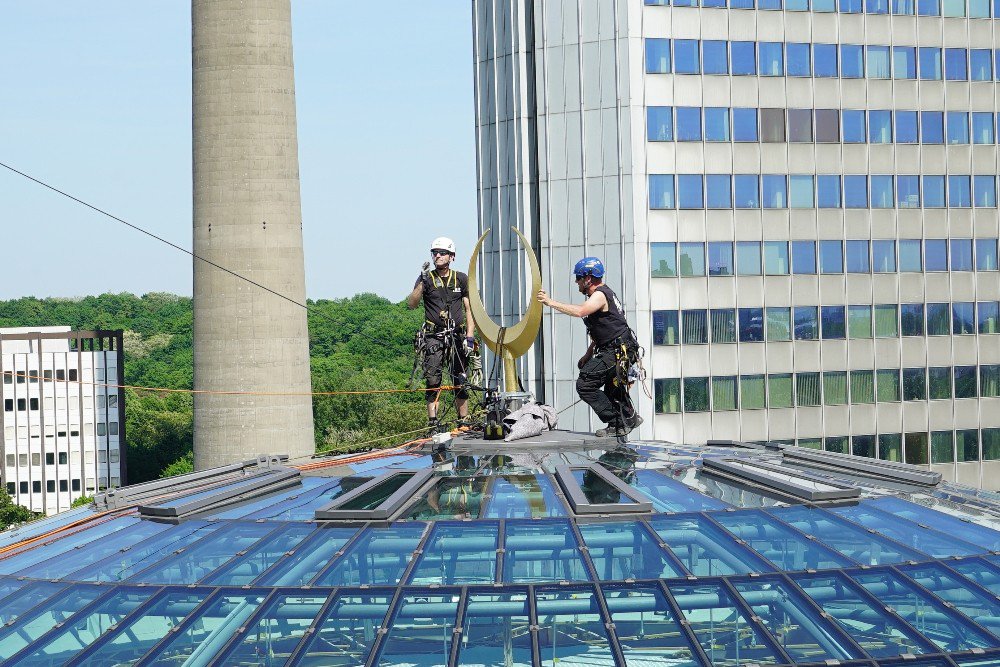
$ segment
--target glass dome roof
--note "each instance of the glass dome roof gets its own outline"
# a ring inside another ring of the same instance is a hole
[[[982,667],[1000,665],[1000,497],[956,486],[918,468],[808,450],[724,443],[700,448],[652,442],[612,443],[567,437],[532,442],[498,443],[456,439],[444,450],[421,448],[317,460],[295,468],[274,457],[114,491],[87,506],[0,535],[0,661],[31,665],[496,665],[882,665]]]

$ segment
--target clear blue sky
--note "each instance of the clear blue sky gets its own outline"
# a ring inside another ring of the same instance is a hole
[[[292,0],[308,296],[333,299],[368,290],[398,301],[408,292],[435,236],[451,235],[459,245],[459,264],[465,266],[476,235],[475,153],[470,1],[462,0],[358,2],[353,0]],[[34,0],[5,4],[0,25],[0,160],[190,249],[191,243],[190,1],[184,0],[103,0],[97,3]],[[60,296],[71,297],[113,291],[191,293],[191,259],[0,168],[0,227],[3,231],[0,264],[0,298]]]

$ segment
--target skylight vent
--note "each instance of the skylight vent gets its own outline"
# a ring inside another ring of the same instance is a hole
[[[557,480],[574,512],[578,515],[632,513],[648,513],[652,511],[652,503],[638,491],[628,485],[600,464],[592,464],[586,467],[557,466],[556,471]]]
[[[139,506],[140,515],[148,517],[180,518],[197,512],[233,504],[265,495],[300,484],[301,475],[298,470],[285,468],[272,470],[262,474],[254,475],[197,493],[184,495],[153,504]]]
[[[853,499],[860,496],[860,488],[836,483],[799,471],[794,471],[782,466],[762,462],[731,459],[705,459],[703,463],[705,472],[737,481],[764,487],[791,496],[812,502]]]
[[[402,506],[416,497],[421,489],[433,475],[433,469],[422,470],[397,470],[386,473],[373,479],[316,510],[315,515],[316,520],[385,520],[391,518]]]

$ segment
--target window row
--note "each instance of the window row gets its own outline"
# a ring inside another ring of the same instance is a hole
[[[763,174],[649,174],[649,208],[653,210],[752,209],[845,209],[990,208],[997,208],[996,175],[915,175]]]
[[[945,430],[926,432],[871,434],[848,436],[829,436],[821,438],[801,438],[790,441],[769,441],[779,443],[885,460],[920,465],[978,461],[983,460],[1000,460],[1000,428],[985,428],[980,430],[976,429]]]
[[[647,139],[652,142],[760,142],[764,143],[929,144],[963,145],[968,144],[996,144],[996,115],[992,112],[884,110],[751,108],[649,106],[647,110]]]
[[[755,0],[699,0],[645,0],[645,4],[651,6],[664,6],[745,9],[800,11],[812,11],[822,13],[839,12],[849,14],[857,14],[864,13],[878,15],[940,16],[959,18],[991,18],[990,0]],[[992,17],[1000,16],[1000,0],[993,0]]]
[[[7,482],[6,487],[7,493],[12,496],[18,493],[25,495],[29,493],[29,482],[23,481],[18,484],[14,482]],[[71,485],[67,479],[58,480],[58,491],[62,492],[66,492],[70,490],[77,492],[81,490],[80,479],[71,479]],[[51,493],[56,492],[57,484],[56,480],[46,480],[46,492]],[[41,481],[37,480],[30,483],[30,490],[34,493],[41,493],[42,490]]]
[[[949,239],[904,239],[792,241],[655,242],[650,244],[651,277],[656,278],[708,276],[809,275],[818,274],[972,271],[998,271],[998,239],[953,238]]]
[[[73,368],[69,369],[43,370],[40,374],[38,370],[18,371],[3,371],[3,384],[9,385],[9,384],[37,383],[40,378],[44,381],[56,380],[61,381],[69,380],[74,382],[78,381],[78,369]]]
[[[653,344],[661,346],[795,341],[860,339],[983,334],[988,335],[1000,333],[1000,303],[993,301],[974,302],[856,305],[732,308],[653,311]]]
[[[974,81],[993,81],[995,76],[1000,77],[1000,50],[904,46],[821,43],[772,42],[647,38],[645,42],[646,74],[689,74],[782,77],[808,77],[821,78]]]
[[[790,408],[938,400],[988,398],[1000,397],[1000,365],[968,366],[786,373],[703,377],[663,378],[655,380],[655,410],[659,414]]]

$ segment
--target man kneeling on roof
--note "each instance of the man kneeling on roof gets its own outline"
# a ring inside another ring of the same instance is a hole
[[[628,394],[628,370],[638,358],[638,345],[634,335],[625,318],[625,312],[617,296],[603,281],[605,269],[601,260],[595,257],[585,257],[576,264],[573,271],[578,290],[587,298],[582,305],[565,304],[554,300],[543,290],[538,291],[537,300],[561,313],[583,319],[591,341],[587,351],[577,364],[580,372],[576,385],[578,394],[608,426],[595,432],[598,437],[624,437],[644,421],[635,411]]]

